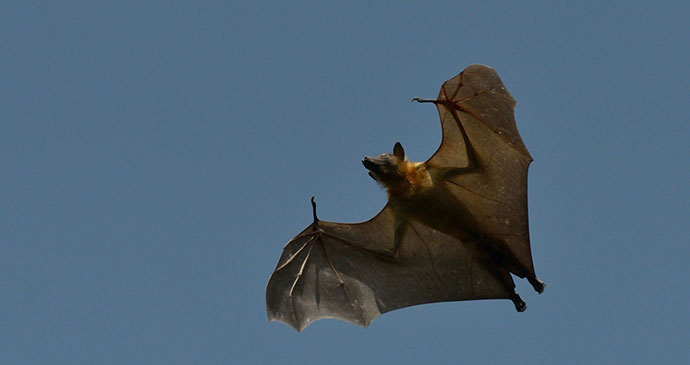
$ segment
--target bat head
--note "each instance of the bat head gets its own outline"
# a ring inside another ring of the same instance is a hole
[[[378,182],[386,186],[397,182],[405,178],[404,170],[403,168],[406,161],[403,146],[398,142],[396,142],[392,153],[385,153],[375,157],[365,157],[362,161],[365,168],[369,170],[369,175]]]

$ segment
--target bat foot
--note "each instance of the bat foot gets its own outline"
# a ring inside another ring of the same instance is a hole
[[[528,278],[528,280],[533,287],[536,292],[540,294],[544,292],[546,284],[542,281],[535,277],[536,278]]]
[[[526,304],[516,292],[513,297],[511,299],[513,302],[517,311],[519,312],[523,312],[527,309],[527,305]]]

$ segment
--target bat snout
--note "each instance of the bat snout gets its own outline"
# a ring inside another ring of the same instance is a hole
[[[379,181],[377,176],[377,172],[380,170],[378,164],[372,159],[368,157],[363,157],[362,162],[365,168],[369,171],[368,175],[373,179],[377,181]]]
[[[365,156],[362,160],[364,167],[371,171],[371,170],[375,169],[377,164],[370,158]]]

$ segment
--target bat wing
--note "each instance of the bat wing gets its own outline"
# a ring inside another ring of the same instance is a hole
[[[447,187],[455,197],[477,217],[484,231],[502,244],[501,249],[509,252],[530,275],[534,276],[529,237],[527,203],[527,171],[532,159],[518,132],[513,113],[515,101],[505,87],[496,72],[490,67],[474,64],[443,84],[436,102],[442,124],[443,136],[441,145],[434,155],[426,162],[429,166],[440,168],[461,168],[469,165],[468,151],[460,127],[465,130],[479,166],[476,172],[452,176],[446,180]]]
[[[456,239],[415,222],[409,223],[401,240],[397,258],[385,255],[394,243],[395,225],[392,211],[387,205],[378,215],[366,222],[355,224],[315,221],[288,243],[267,285],[266,298],[269,319],[283,322],[300,331],[312,322],[322,318],[336,318],[367,327],[373,319],[388,311],[424,303],[478,299],[498,299],[509,298],[510,294],[498,277],[494,261],[487,257],[485,251],[470,244],[462,244]]]

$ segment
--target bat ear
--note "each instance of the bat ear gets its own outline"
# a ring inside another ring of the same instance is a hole
[[[393,150],[393,154],[397,157],[402,160],[404,160],[405,156],[404,150],[400,142],[396,142],[396,143]]]

